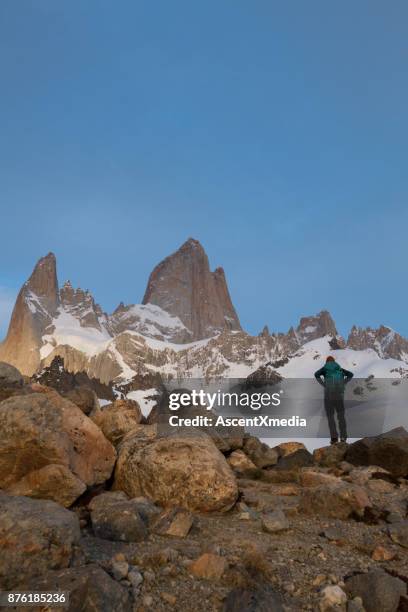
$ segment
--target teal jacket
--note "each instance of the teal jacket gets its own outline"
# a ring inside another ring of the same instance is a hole
[[[344,391],[345,384],[351,380],[353,376],[353,373],[344,369],[335,361],[328,361],[323,367],[316,371],[314,375],[319,384],[325,387],[326,391]]]

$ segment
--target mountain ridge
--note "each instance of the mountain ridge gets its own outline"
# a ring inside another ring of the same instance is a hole
[[[84,371],[106,383],[114,379],[128,381],[133,377],[159,371],[169,377],[184,375],[209,378],[246,376],[266,363],[294,357],[301,348],[322,338],[327,338],[327,351],[346,349],[356,351],[374,351],[379,358],[400,361],[392,366],[402,371],[408,360],[408,341],[385,325],[377,329],[352,327],[346,341],[339,335],[333,317],[324,309],[316,315],[302,317],[296,327],[291,327],[287,333],[270,333],[266,326],[258,336],[252,336],[242,329],[230,297],[224,271],[221,267],[210,270],[207,256],[199,241],[189,238],[180,248],[157,265],[150,275],[142,304],[121,304],[110,314],[105,313],[88,290],[73,287],[69,280],[59,287],[55,254],[50,253],[39,260],[18,294],[6,338],[0,345],[0,359],[18,367],[24,374],[31,375],[57,356],[62,356],[69,371]]]

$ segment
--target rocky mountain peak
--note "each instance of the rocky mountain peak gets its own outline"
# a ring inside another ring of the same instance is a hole
[[[39,260],[35,266],[31,275],[24,285],[25,291],[27,294],[30,292],[45,301],[45,306],[53,311],[56,309],[59,299],[58,284],[56,266],[56,256],[51,252]]]
[[[177,316],[192,334],[194,340],[209,337],[225,329],[239,330],[241,327],[230,297],[223,269],[218,267],[213,273],[210,269],[208,258],[200,242],[190,237],[177,251],[158,264],[150,275],[142,304],[152,304],[158,306],[173,316]]]
[[[69,280],[60,288],[60,300],[61,304],[65,310],[78,319],[82,327],[94,327],[97,329],[101,329],[99,318],[104,315],[104,314],[100,306],[95,301],[92,295],[88,290],[84,290],[81,288],[74,288]]]
[[[59,296],[56,266],[56,259],[54,253],[49,253],[37,262],[32,273],[19,292],[12,314],[6,339],[0,346],[0,359],[15,365],[24,374],[31,374],[38,366],[40,362],[39,348],[44,331],[50,324],[57,311],[59,304]]]
[[[323,310],[316,315],[306,317],[302,317],[296,331],[296,335],[301,345],[302,344],[317,339],[324,336],[329,335],[334,337],[337,336],[337,330],[333,319],[327,310]]]
[[[406,362],[408,355],[408,340],[396,332],[388,326],[382,325],[375,329],[370,327],[363,328],[353,325],[347,340],[347,346],[355,350],[374,349],[381,358],[389,358],[400,359]]]

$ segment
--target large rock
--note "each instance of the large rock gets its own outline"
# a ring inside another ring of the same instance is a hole
[[[280,458],[276,466],[276,469],[281,470],[298,470],[304,467],[310,466],[314,464],[313,457],[310,452],[305,449],[299,449],[291,453],[286,455]]]
[[[226,511],[234,505],[238,494],[236,480],[225,459],[206,434],[189,430],[172,435],[157,434],[157,426],[148,426],[146,433],[139,431],[125,439],[119,449],[119,455],[115,471],[114,488],[125,492],[129,497],[146,496],[164,507],[180,506],[195,511]]]
[[[201,425],[203,426],[194,427],[210,436],[215,445],[223,454],[243,447],[245,431],[243,427],[237,426],[217,426],[213,425],[209,426]],[[161,395],[160,399],[151,411],[147,419],[147,424],[158,424],[165,427],[169,425],[169,418],[175,414],[169,407],[169,393],[166,392]],[[217,414],[201,406],[195,406],[192,401],[188,404],[180,407],[177,412],[177,416],[181,419],[186,418],[192,419],[195,417],[212,418],[215,423]],[[190,389],[178,388],[172,392],[190,394]]]
[[[319,448],[314,450],[313,455],[314,461],[324,467],[331,467],[336,466],[343,461],[347,452],[348,447],[347,443],[339,443],[328,446]]]
[[[43,575],[47,569],[66,568],[70,562],[74,545],[79,542],[80,535],[79,522],[76,515],[51,501],[35,500],[26,497],[10,496],[0,492],[0,588],[7,589],[15,588],[31,577]]]
[[[69,606],[61,609],[71,612],[120,612],[132,612],[132,603],[128,590],[110,577],[108,573],[96,565],[87,565],[83,567],[72,568],[56,571],[50,571],[25,585],[26,589],[45,592],[51,592],[64,591],[69,592]],[[26,612],[27,608],[21,608],[22,612]]]
[[[247,477],[249,478],[258,476],[261,470],[256,466],[242,450],[235,450],[228,456],[227,460],[229,464],[234,471],[238,476]]]
[[[355,465],[374,465],[379,466],[387,470],[396,477],[404,477],[408,475],[408,432],[401,426],[390,431],[374,437],[367,437],[357,441],[349,446],[345,457],[346,461]]]
[[[223,269],[219,268],[211,272],[207,256],[201,244],[196,240],[190,238],[177,251],[159,263],[150,275],[142,304],[155,304],[172,315],[178,317],[191,333],[190,340],[212,337],[217,331],[228,329],[241,330],[239,320],[231,301]]]
[[[147,530],[144,522],[138,511],[138,503],[128,499],[123,492],[106,492],[93,498],[89,505],[93,530],[96,536],[106,539],[115,541],[136,542],[146,539],[147,535]]]
[[[343,519],[353,516],[362,517],[366,508],[371,507],[371,503],[364,489],[356,485],[342,482],[330,484],[324,484],[316,487],[306,488],[303,489],[300,501],[300,509],[305,513],[316,513],[322,516]]]
[[[360,597],[363,601],[364,609],[368,612],[396,612],[399,606],[401,596],[405,596],[407,589],[406,584],[399,579],[391,576],[382,570],[374,570],[367,573],[356,574],[345,580],[346,590],[351,597]]]
[[[139,405],[135,400],[126,399],[124,400],[117,400],[105,407],[91,418],[100,428],[107,439],[116,446],[123,438],[127,434],[137,427],[141,423],[143,416]]]
[[[66,494],[65,504],[69,505],[82,488],[103,482],[110,477],[115,461],[115,450],[99,429],[79,408],[50,389],[43,388],[44,392],[23,396],[12,397],[0,403],[0,426],[2,434],[0,440],[0,487],[6,490],[21,491],[38,496],[39,490],[44,497],[61,501]],[[66,469],[49,468],[45,471],[43,467],[52,466],[62,466]],[[67,492],[61,491],[64,487],[68,488]]]
[[[4,362],[0,362],[0,401],[6,399],[10,396],[16,394],[16,390],[17,391],[22,388],[24,381],[22,376],[18,369],[10,364]]]
[[[33,470],[14,483],[8,486],[7,490],[10,494],[42,499],[51,499],[65,507],[69,507],[86,489],[85,483],[74,475],[69,468],[63,465],[53,464],[49,464],[37,470]]]
[[[83,386],[78,386],[64,394],[64,398],[65,397],[72,402],[81,409],[84,414],[89,415],[93,412],[99,410],[99,402],[95,392],[91,389],[87,387]]]
[[[248,435],[244,441],[244,451],[255,465],[259,468],[263,468],[276,465],[278,461],[279,455],[278,451],[261,442],[258,438]]]

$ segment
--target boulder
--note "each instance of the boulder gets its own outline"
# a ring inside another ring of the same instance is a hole
[[[263,443],[256,437],[248,435],[244,440],[244,444],[243,449],[245,453],[258,468],[263,468],[276,465],[278,461],[279,455],[276,450]]]
[[[274,447],[272,448],[278,452],[279,456],[283,457],[290,454],[302,449],[306,449],[305,445],[303,443],[294,441],[288,441],[290,442],[285,442],[281,443]]]
[[[125,439],[119,448],[119,454],[114,476],[114,489],[123,491],[130,497],[145,496],[164,507],[180,506],[193,511],[226,511],[234,505],[238,494],[236,479],[226,460],[207,435],[200,432],[193,432],[189,429],[172,435],[157,431],[157,426],[145,426],[148,431],[139,431]]]
[[[0,402],[5,399],[15,394],[17,390],[22,389],[24,382],[23,377],[17,368],[16,368],[10,364],[4,362],[0,362]]]
[[[366,612],[396,612],[399,606],[400,598],[406,595],[407,588],[405,583],[382,570],[378,569],[352,576],[345,579],[345,588],[350,597],[361,597]]]
[[[79,522],[77,516],[52,501],[36,500],[27,497],[9,496],[0,492],[0,588],[6,590],[15,588],[30,578],[43,575],[47,570],[65,568],[69,565],[74,545],[79,542],[80,534]]]
[[[324,484],[316,487],[304,488],[301,495],[299,509],[307,514],[312,513],[316,513],[321,516],[334,518],[345,519],[354,515],[362,517],[366,508],[371,508],[371,503],[364,489],[356,485],[342,482],[331,484]]]
[[[224,454],[243,447],[245,431],[243,427],[235,426],[207,426],[203,425],[196,428],[209,435],[217,448]],[[164,392],[159,401],[153,408],[147,418],[147,423],[151,425],[158,424],[162,427],[168,427],[169,423],[169,418],[175,414],[169,407],[169,394]],[[214,423],[216,419],[216,413],[201,406],[196,406],[191,403],[178,409],[177,414],[179,418],[189,418],[200,417],[213,418]],[[177,389],[178,393],[190,394],[189,389]]]
[[[5,490],[24,491],[37,497],[41,491],[48,499],[54,499],[68,505],[72,502],[76,491],[79,495],[83,487],[102,483],[110,477],[115,461],[116,454],[114,449],[98,427],[74,404],[49,388],[42,387],[42,391],[28,395],[11,397],[0,403],[0,427],[2,434],[0,440],[0,487]],[[50,465],[66,468],[60,470],[54,468],[42,469]],[[66,495],[60,490],[68,486]]]
[[[347,443],[343,443],[339,443],[330,445],[330,446],[321,447],[314,450],[313,455],[314,461],[320,465],[324,467],[332,467],[336,466],[343,461],[347,451],[348,447]]]
[[[260,468],[257,467],[242,450],[235,450],[229,455],[227,459],[228,463],[235,473],[240,476],[249,478],[258,476],[260,472]]]
[[[94,497],[89,505],[92,525],[95,536],[106,539],[115,541],[138,542],[147,538],[147,530],[145,524],[140,515],[137,508],[137,504],[127,498],[124,493],[118,491],[116,492],[106,492]]]
[[[297,470],[304,467],[314,465],[313,457],[310,452],[305,449],[299,449],[292,453],[284,456],[280,458],[277,464],[275,469],[288,471]]]
[[[64,392],[64,397],[72,402],[81,409],[84,414],[88,415],[100,408],[98,399],[96,393],[91,389],[87,387],[83,386],[77,386],[65,393]]]
[[[50,571],[25,585],[25,588],[36,591],[49,592],[64,591],[69,592],[69,606],[61,609],[71,612],[89,612],[93,611],[102,612],[132,612],[132,603],[128,590],[113,579],[103,569],[96,565],[86,565],[86,566],[55,571]],[[22,612],[27,609],[22,608]]]
[[[363,465],[367,466],[372,465],[379,466],[389,471],[393,476],[400,477],[408,476],[408,432],[401,426],[390,431],[377,436],[364,438],[355,442],[349,446],[345,457],[346,461],[355,465]]]
[[[315,487],[320,485],[331,484],[337,484],[341,482],[339,478],[330,474],[309,469],[305,469],[299,473],[299,476],[298,480],[301,485],[305,487]]]
[[[0,362],[0,388],[18,388],[23,386],[24,380],[22,375],[18,369],[12,365],[4,362]]]
[[[37,470],[33,470],[23,477],[17,482],[10,485],[7,490],[10,494],[42,499],[51,499],[65,507],[71,506],[76,499],[84,493],[86,489],[86,485],[69,470],[65,465],[49,464]]]
[[[100,428],[107,439],[115,446],[121,442],[124,436],[136,428],[142,422],[143,416],[139,405],[135,400],[126,399],[124,400],[117,400],[96,413],[92,419]]]

